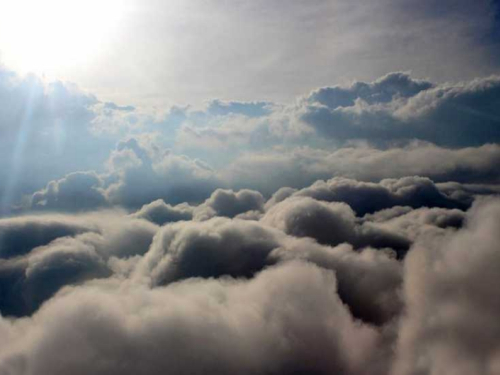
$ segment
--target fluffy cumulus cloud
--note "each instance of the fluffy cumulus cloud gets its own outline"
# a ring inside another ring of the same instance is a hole
[[[188,204],[184,203],[173,206],[164,202],[163,200],[157,200],[145,205],[131,216],[144,219],[159,225],[162,225],[166,223],[184,220],[192,220],[194,208]]]
[[[282,189],[266,204],[257,192],[220,190],[197,206],[182,204],[173,206],[157,200],[130,215],[127,211],[102,211],[77,214],[50,214],[2,219],[2,236],[6,239],[0,263],[0,329],[4,338],[0,346],[0,369],[5,374],[60,373],[174,373],[274,373],[416,374],[446,371],[495,374],[498,369],[496,321],[498,307],[495,286],[500,201],[494,197],[479,197],[468,211],[445,207],[421,207],[421,196],[415,193],[412,185],[395,180],[388,183],[366,185],[356,195],[373,197],[371,189],[396,185],[405,189],[404,204],[385,192],[383,209],[362,216],[342,200],[307,194],[302,190]],[[195,218],[196,210],[213,210],[210,217]],[[260,212],[255,217],[237,218],[240,212]],[[216,210],[213,203],[221,199],[222,208]],[[407,250],[398,258],[401,245]]]
[[[495,374],[499,372],[499,329],[496,318],[500,310],[499,299],[497,269],[500,259],[498,250],[500,215],[500,204],[498,200],[486,199],[474,205],[468,217],[467,227],[453,235],[445,236],[437,241],[423,240],[418,243],[409,255],[405,265],[405,281],[404,294],[407,306],[407,312],[401,322],[397,351],[398,355],[394,370],[395,374],[411,374],[452,372],[458,374],[474,373]]]
[[[387,208],[395,206],[409,206],[414,208],[423,207],[443,207],[452,208],[465,206],[459,201],[453,200],[440,191],[433,181],[427,178],[414,176],[416,177],[406,177],[398,179],[384,179],[378,183],[362,182],[356,180],[336,177],[327,181],[318,181],[309,187],[299,190],[292,195],[297,196],[311,197],[320,200],[332,202],[334,201],[347,203],[358,215],[363,215],[367,213],[372,213]]]
[[[146,221],[130,218],[122,212],[101,212],[79,216],[57,215],[31,216],[0,220],[0,243],[1,252],[0,267],[0,312],[7,315],[25,315],[33,312],[63,286],[98,277],[107,277],[114,273],[128,272],[127,260],[132,263],[134,257],[146,253],[158,227]]]
[[[330,87],[315,91],[308,97],[302,113],[303,120],[323,135],[343,140],[350,139],[370,139],[374,141],[383,141],[415,138],[429,141],[442,145],[454,146],[479,145],[500,140],[499,107],[500,77],[496,76],[453,85],[434,85],[430,82],[414,80],[404,73],[392,73],[371,83],[357,82],[349,87]]]
[[[420,195],[420,202],[411,204],[463,208],[472,203],[475,195],[498,194],[497,184],[500,177],[497,165],[500,161],[500,147],[495,144],[457,149],[448,149],[425,143],[415,143],[405,146],[386,149],[380,149],[364,144],[349,146],[332,151],[300,147],[288,150],[248,153],[243,154],[227,165],[217,169],[199,159],[167,151],[163,152],[156,146],[132,138],[119,144],[108,160],[108,169],[100,174],[94,171],[70,173],[62,179],[50,181],[46,187],[34,193],[29,200],[32,209],[67,211],[77,211],[109,206],[124,206],[130,208],[138,208],[159,199],[173,206],[183,203],[197,205],[208,199],[205,212],[209,216],[223,207],[223,200],[241,200],[238,214],[247,210],[262,211],[260,195],[269,196],[277,192],[282,197],[294,188],[306,188],[320,179],[331,182],[318,182],[306,191],[327,189],[320,186],[336,181],[338,194],[348,194],[366,188],[390,200],[390,204],[406,205],[405,200],[407,195]],[[367,211],[385,208],[383,202],[373,201]],[[349,202],[357,212],[357,206],[352,199]],[[440,184],[435,186],[429,178]],[[235,216],[228,213],[222,216]],[[332,176],[338,177],[331,181]]]
[[[0,80],[0,133],[0,375],[52,374],[343,374],[347,375],[498,374],[500,370],[498,319],[500,312],[498,287],[500,209],[499,78],[495,76],[452,84],[415,79],[407,73],[395,72],[371,81],[319,88],[289,104],[213,100],[201,108],[175,106],[162,112],[99,100],[71,85],[46,82],[31,76],[23,78],[1,69]]]
[[[235,192],[231,190],[217,189],[203,204],[196,208],[195,213],[195,217],[200,220],[215,216],[233,217],[251,211],[258,212],[262,212],[264,208],[265,200],[261,192],[245,189]]]
[[[49,303],[32,319],[21,325],[2,320],[2,330],[11,343],[0,355],[0,365],[3,372],[37,372],[58,374],[73,373],[119,374],[126,373],[209,373],[230,374],[236,372],[244,374],[301,372],[319,374],[340,372],[354,374],[363,373],[369,369],[373,373],[382,373],[384,367],[380,362],[384,355],[382,335],[372,327],[356,323],[338,297],[334,274],[311,265],[299,263],[292,263],[265,271],[249,282],[229,280],[194,280],[152,290],[137,286],[118,291],[116,283],[90,285],[85,288],[68,289]],[[63,349],[65,354],[63,358],[59,355]]]
[[[346,203],[332,202],[321,202],[308,197],[292,197],[270,208],[261,221],[271,226],[276,227],[289,234],[299,237],[311,237],[322,243],[334,246],[346,242],[351,244],[358,248],[369,246],[381,248],[390,248],[396,250],[407,250],[410,243],[406,238],[395,233],[378,228],[367,223],[358,224],[353,210]]]
[[[84,92],[74,85],[58,82],[47,83],[32,75],[22,77],[0,66],[0,132],[1,136],[0,145],[0,193],[2,197],[2,211],[6,211],[9,203],[15,202],[21,195],[41,187],[49,180],[80,169],[93,168],[96,164],[104,161],[113,145],[107,137],[94,137],[90,125],[96,115],[95,108],[99,101],[94,96]]]
[[[106,205],[106,200],[102,186],[102,181],[96,173],[90,172],[74,172],[59,180],[49,182],[45,188],[33,194],[31,203],[34,208],[38,208],[47,207],[56,210],[60,209],[64,210],[95,209]]]
[[[41,210],[78,211],[113,206],[135,209],[159,199],[173,206],[186,202],[193,205],[201,204],[218,188],[237,192],[244,189],[255,190],[267,198],[283,187],[303,189],[319,179],[328,180],[334,176],[378,183],[384,179],[417,176],[428,177],[439,183],[459,182],[468,186],[455,189],[449,196],[469,206],[477,194],[484,194],[489,187],[494,192],[500,178],[497,165],[500,161],[498,109],[498,77],[493,76],[459,83],[437,83],[413,78],[407,73],[391,73],[371,82],[354,82],[350,85],[319,88],[289,105],[264,102],[230,102],[214,100],[201,109],[187,106],[149,113],[143,109],[103,102],[71,85],[43,82],[35,77],[21,78],[13,73],[2,70],[4,96],[17,101],[1,112],[5,158],[1,159],[3,177],[0,187],[3,191],[1,204],[4,215],[28,206]],[[47,150],[60,153],[48,158]],[[263,212],[258,203],[252,211]]]
[[[246,220],[231,220],[223,218],[216,218],[203,222],[179,223],[164,227],[155,238],[150,250],[138,266],[136,277],[142,279],[150,279],[150,284],[159,285],[190,277],[215,277],[226,275],[237,277],[248,277],[265,266],[267,262],[267,258],[271,251],[280,246],[279,237],[283,234]]]

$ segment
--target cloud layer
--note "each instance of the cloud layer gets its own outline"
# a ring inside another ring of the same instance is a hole
[[[160,227],[120,211],[108,211],[97,214],[42,216],[2,219],[3,238],[27,237],[43,228],[54,235],[24,245],[19,253],[2,256],[0,283],[2,315],[27,315],[26,319],[1,318],[0,370],[5,374],[58,373],[187,373],[286,373],[413,374],[446,370],[495,374],[498,369],[496,317],[500,313],[496,288],[497,227],[500,223],[500,202],[497,197],[481,198],[466,212],[456,209],[395,206],[360,217],[345,203],[319,201],[311,197],[291,196],[270,206],[259,220],[218,217],[182,220]],[[396,260],[392,240],[405,238],[410,250],[402,260]],[[389,243],[381,249],[373,249],[385,234]],[[311,225],[306,221],[320,215],[319,225]]]
[[[500,128],[499,77],[493,76],[454,84],[415,79],[406,73],[393,72],[373,81],[318,88],[287,105],[263,101],[246,102],[211,100],[204,108],[173,107],[162,113],[101,101],[69,84],[49,83],[0,70],[0,96],[9,102],[0,109],[0,337],[0,374],[267,374],[421,375],[446,373],[495,375],[500,371],[498,319],[498,229],[500,225]]]

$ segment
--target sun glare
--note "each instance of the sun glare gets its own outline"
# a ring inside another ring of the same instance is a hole
[[[117,33],[124,14],[124,6],[122,1],[118,0],[0,0],[0,62],[19,71],[51,74],[77,66],[89,64],[105,51],[106,46]]]

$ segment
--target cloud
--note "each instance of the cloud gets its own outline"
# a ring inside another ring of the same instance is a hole
[[[136,108],[133,106],[127,105],[129,106],[120,106],[115,103],[111,102],[107,102],[105,103],[104,104],[104,108],[113,110],[124,111],[134,111]]]
[[[379,145],[391,147],[396,143],[406,143],[416,140],[424,141],[446,147],[474,147],[500,141],[498,93],[500,89],[500,77],[492,76],[454,83],[450,82],[438,83],[412,78],[409,73],[391,72],[371,82],[355,81],[350,85],[325,87],[314,90],[308,95],[300,98],[294,104],[267,106],[268,113],[252,118],[241,113],[221,110],[213,111],[211,107],[220,108],[220,102],[214,101],[206,111],[187,112],[183,124],[177,133],[176,140],[178,147],[195,152],[200,149],[217,150],[222,148],[237,154],[239,150],[259,150],[278,145],[342,145],[353,140],[363,140]],[[244,103],[232,103],[244,107]]]
[[[106,190],[106,195],[111,203],[132,207],[137,207],[157,199],[163,199],[170,203],[196,202],[206,198],[218,186],[218,180],[212,169],[203,161],[182,155],[177,155],[168,151],[162,152],[155,148],[148,148],[138,143],[136,139],[130,139],[129,141],[121,143],[110,160],[112,172],[118,177],[116,182],[111,183]],[[118,153],[120,158],[115,158]]]
[[[495,294],[497,229],[500,221],[498,197],[479,197],[467,212],[454,208],[420,207],[421,202],[437,203],[439,199],[421,200],[437,188],[429,179],[413,178],[369,183],[337,178],[300,190],[282,189],[266,205],[258,192],[223,191],[222,210],[238,208],[228,217],[216,217],[195,221],[193,214],[197,209],[209,207],[219,199],[220,190],[198,206],[170,205],[158,200],[131,215],[124,211],[101,211],[78,214],[41,215],[1,219],[1,228],[14,239],[32,238],[42,228],[51,235],[26,244],[20,254],[0,259],[0,312],[0,332],[7,341],[0,342],[0,372],[17,373],[31,368],[44,373],[127,373],[167,371],[174,373],[216,371],[220,373],[281,373],[302,372],[322,374],[341,371],[346,374],[417,374],[421,371],[449,370],[495,374],[498,358],[494,348],[498,341],[495,333],[498,299]],[[364,202],[381,201],[389,207],[358,217],[348,203],[338,201],[338,187],[343,185],[363,208]],[[396,258],[399,245],[411,246],[404,259]],[[402,201],[413,202],[415,207],[392,205]],[[165,221],[161,228],[149,221]],[[186,218],[173,222],[185,210]],[[59,355],[64,345],[66,349],[63,360]],[[240,210],[248,221],[238,218]]]
[[[319,134],[340,140],[357,139],[368,139],[373,142],[403,139],[419,139],[446,146],[477,146],[487,143],[500,141],[500,116],[498,99],[500,90],[500,77],[494,76],[453,85],[445,84],[435,86],[429,82],[414,80],[402,73],[392,73],[371,83],[357,82],[346,88],[338,87],[324,88],[314,92],[309,96],[302,117],[305,122],[317,130]]]
[[[229,184],[238,188],[253,188],[270,195],[284,186],[295,188],[303,188],[320,179],[329,179],[336,176],[376,182],[388,178],[397,178],[409,176],[417,176],[428,177],[437,182],[485,183],[496,184],[500,178],[497,166],[500,161],[500,147],[496,144],[455,149],[445,148],[426,143],[416,142],[402,147],[379,148],[363,144],[342,147],[332,151],[307,147],[274,150],[242,154],[220,173]]]
[[[360,99],[369,104],[383,103],[387,103],[397,99],[413,97],[422,91],[427,90],[433,87],[432,83],[421,80],[414,80],[407,73],[395,72],[386,75],[370,83],[360,82],[356,82],[347,87],[338,86],[321,88],[311,93],[307,99],[311,103],[317,102],[331,109],[336,109],[340,107],[350,107],[355,105],[356,100]]]
[[[46,188],[32,195],[31,204],[33,208],[46,208],[54,210],[90,210],[106,206],[107,203],[103,188],[103,180],[94,172],[75,172],[70,174],[59,180],[49,182]]]
[[[99,173],[92,171],[71,173],[59,180],[55,180],[48,183],[46,188],[34,193],[31,198],[31,208],[36,209],[67,211],[82,211],[118,205],[123,207],[138,208],[155,200],[162,199],[170,203],[199,202],[207,198],[214,189],[220,184],[214,171],[205,163],[200,160],[162,150],[154,145],[142,144],[134,137],[124,142],[120,142],[107,161],[108,169],[107,173]]]
[[[248,374],[269,372],[279,374],[303,372],[319,374],[341,371],[347,374],[359,374],[369,370],[376,374],[384,372],[382,336],[375,328],[354,322],[349,313],[338,297],[334,274],[309,264],[293,262],[263,272],[251,281],[219,280],[194,280],[152,290],[140,286],[121,288],[115,283],[96,283],[87,287],[66,289],[23,325],[2,320],[2,329],[11,344],[0,353],[0,368],[3,372],[18,373],[27,368],[50,374],[85,373],[103,374],[146,373],[155,374],[167,371],[173,374],[188,373]]]
[[[461,184],[456,182],[450,181],[450,182],[437,183],[438,188],[444,193],[451,198],[462,201],[467,204],[470,204],[478,197],[486,195],[500,195],[500,187],[496,184]]]
[[[60,237],[74,236],[78,234],[90,231],[94,231],[97,229],[87,223],[79,222],[63,216],[42,219],[35,217],[28,217],[8,218],[0,219],[0,258],[9,258],[23,255],[27,253],[32,249],[36,247],[48,244],[53,240]]]
[[[499,283],[497,268],[499,261],[498,243],[499,239],[498,230],[500,223],[500,204],[498,199],[489,199],[479,200],[467,215],[466,226],[458,232],[437,240],[426,240],[419,243],[411,250],[405,262],[405,284],[404,293],[407,312],[401,323],[394,374],[416,374],[446,371],[461,374],[471,373],[494,374],[498,372],[499,366],[498,344],[499,330],[496,317],[500,310],[498,290],[495,286]]]
[[[272,105],[272,103],[266,102],[237,102],[233,101],[229,102],[225,102],[218,100],[212,100],[209,104],[206,110],[210,115],[220,116],[221,115],[223,116],[229,114],[239,114],[244,115],[250,117],[258,117],[266,115],[270,113],[270,108]]]
[[[0,210],[5,213],[9,211],[10,205],[17,202],[23,194],[27,194],[45,185],[47,181],[77,170],[92,168],[105,160],[113,145],[107,137],[96,137],[91,133],[89,125],[95,116],[94,107],[98,102],[95,96],[84,92],[75,85],[57,81],[48,83],[33,75],[22,77],[0,66],[0,100],[2,104],[0,111],[0,181],[0,192],[2,199]]]
[[[453,181],[470,184],[495,184],[499,178],[496,166],[500,159],[500,152],[495,140],[498,119],[496,97],[498,78],[492,77],[455,83],[436,83],[412,78],[406,73],[390,73],[372,82],[354,82],[349,86],[335,86],[318,89],[291,105],[278,105],[266,102],[237,102],[213,101],[203,110],[186,107],[173,107],[165,113],[149,113],[142,109],[101,102],[73,86],[60,83],[47,84],[33,77],[22,79],[13,73],[4,72],[3,88],[20,102],[6,111],[8,137],[25,137],[20,131],[21,108],[28,106],[30,89],[34,92],[33,113],[29,113],[28,141],[17,152],[12,147],[16,142],[9,142],[10,157],[5,158],[5,193],[2,198],[3,214],[25,204],[20,195],[36,192],[31,200],[37,208],[72,211],[119,205],[135,210],[159,198],[173,205],[185,202],[199,204],[218,188],[236,190],[253,189],[268,197],[282,187],[303,188],[318,180],[338,176],[376,182],[382,179],[417,175],[431,178],[437,182]],[[44,133],[54,135],[58,119],[63,119],[64,153],[48,162],[38,151],[58,148],[45,142]],[[24,158],[26,147],[34,150],[32,162],[13,160],[16,153]],[[342,136],[326,137],[319,129],[323,126],[340,130]],[[32,166],[40,164],[35,174],[19,166],[25,162]],[[325,116],[325,123],[310,121],[308,115]],[[86,198],[79,201],[70,197],[76,194]],[[88,143],[96,147],[97,153],[88,149]],[[424,139],[444,146],[413,140]],[[330,116],[341,116],[338,124]],[[26,178],[22,190],[16,188]],[[359,135],[350,131],[363,128]],[[446,148],[450,146],[468,146],[460,148]],[[352,139],[364,139],[355,144]],[[266,112],[257,114],[259,108]]]
[[[438,190],[436,185],[430,179],[422,177],[415,176],[413,177],[405,177],[398,179],[385,179],[377,183],[365,182],[344,178],[338,177],[325,181],[319,180],[309,187],[300,190],[294,193],[293,196],[299,196],[310,197],[320,200],[331,202],[346,202],[359,216],[395,206],[409,206],[414,208],[423,207],[443,207],[447,208],[464,207],[462,203],[449,198]]]
[[[216,189],[204,202],[196,206],[191,205],[184,203],[174,206],[167,204],[162,200],[158,200],[145,205],[138,211],[131,216],[145,219],[160,225],[170,222],[174,222],[184,220],[194,220],[201,221],[209,219],[216,216],[225,217],[235,217],[247,213],[252,217],[263,212],[265,200],[260,192],[244,189],[236,192],[226,189]]]
[[[163,227],[155,238],[149,251],[138,266],[135,276],[140,279],[148,279],[152,285],[161,285],[181,279],[193,277],[217,277],[225,275],[236,277],[250,277],[268,264],[267,257],[272,250],[280,246],[279,238],[283,233],[267,228],[252,221],[242,220],[232,220],[224,218],[215,218],[204,222],[179,222]]]
[[[184,220],[191,220],[193,216],[194,207],[184,203],[174,206],[167,204],[162,200],[157,200],[145,205],[139,210],[132,215],[133,217],[145,219],[158,225],[162,225],[166,223]]]
[[[129,272],[119,268],[124,266],[115,259],[127,260],[146,253],[157,230],[156,226],[145,221],[129,218],[122,212],[101,212],[76,216],[64,215],[44,215],[1,219],[0,224],[1,228],[0,291],[0,311],[5,315],[23,316],[34,312],[59,289],[64,286],[96,278],[108,277],[113,273],[119,274]]]
[[[240,190],[236,192],[231,190],[217,189],[211,195],[204,203],[195,209],[195,218],[198,220],[203,220],[215,216],[230,217],[234,217],[249,211],[253,211],[262,212],[264,208],[265,200],[260,192],[247,189]]]
[[[370,324],[390,326],[399,316],[404,306],[400,293],[403,281],[403,273],[402,264],[389,252],[367,248],[357,251],[353,249],[351,245],[345,244],[334,247],[323,246],[306,239],[288,241],[284,247],[280,247],[271,253],[270,258],[275,261],[303,260],[313,263],[320,267],[334,271],[337,278],[339,296],[349,309],[355,318]]]
[[[462,210],[454,209],[436,208],[438,207],[413,209],[409,207],[396,206],[391,208],[385,209],[372,214],[368,214],[364,216],[364,221],[373,223],[376,227],[385,229],[399,234],[413,240],[421,237],[425,235],[434,235],[445,234],[450,230],[461,228],[465,221],[467,215]]]
[[[220,170],[216,170],[197,159],[162,151],[154,146],[141,145],[136,139],[120,144],[109,160],[109,173],[82,172],[71,174],[62,180],[50,182],[46,188],[34,194],[31,200],[33,207],[46,209],[71,211],[118,205],[132,208],[138,208],[160,198],[168,204],[178,204],[186,201],[194,205],[207,201],[205,206],[196,209],[200,216],[204,211],[207,218],[214,215],[231,216],[251,210],[262,211],[261,194],[268,196],[279,190],[273,200],[281,200],[290,194],[309,195],[317,199],[320,193],[338,197],[321,199],[346,201],[360,215],[396,205],[453,207],[466,208],[478,193],[473,193],[471,181],[477,187],[495,184],[499,177],[496,164],[500,159],[500,150],[497,145],[487,145],[476,148],[447,149],[428,144],[416,143],[405,147],[383,150],[364,145],[341,148],[332,152],[307,148],[281,153],[275,152],[248,155],[237,159],[230,165]],[[354,192],[365,188],[377,196],[377,202],[368,196],[358,198],[367,202],[355,202]],[[437,184],[433,182],[460,180],[469,193],[453,193],[463,185]],[[227,210],[236,210],[232,213],[219,211],[222,206],[215,207],[224,196]],[[224,189],[214,192],[220,185],[232,187],[233,193],[223,193]],[[482,188],[482,194],[497,192],[494,188]],[[238,203],[245,196],[254,203]],[[433,180],[423,177],[405,177],[413,173],[417,176],[430,176]],[[305,188],[301,193],[294,193],[294,188]],[[266,203],[266,208],[272,204],[272,200]],[[314,182],[321,179],[329,179],[322,182]],[[79,178],[86,183],[77,183]],[[250,188],[257,191],[250,194]],[[392,176],[402,178],[386,178]],[[446,157],[446,163],[441,162]]]
[[[369,224],[358,224],[353,210],[346,203],[332,202],[321,202],[308,197],[296,196],[285,200],[275,205],[268,210],[261,220],[265,224],[278,228],[288,234],[299,237],[311,237],[321,243],[333,246],[347,242],[358,248],[370,246],[380,248],[389,248],[399,251],[408,250],[410,243],[405,237],[385,229],[378,228]]]
[[[450,373],[491,375],[500,373],[499,286],[500,170],[500,76],[490,74],[498,61],[484,57],[498,48],[487,40],[494,24],[492,2],[445,1],[365,1],[360,7],[343,0],[227,2],[195,0],[188,6],[181,2],[168,11],[176,18],[160,24],[173,45],[183,47],[183,57],[161,67],[180,98],[194,86],[201,96],[212,90],[217,95],[203,106],[175,105],[167,109],[103,102],[72,84],[19,75],[0,66],[0,338],[0,374],[279,374],[413,375]],[[370,65],[359,80],[337,79],[341,71],[357,71],[362,64]],[[334,50],[335,74],[315,68]],[[274,90],[284,86],[295,99],[282,104]],[[149,12],[147,30],[156,29],[157,12]],[[259,92],[260,100],[248,90],[248,76]],[[243,54],[234,54],[236,44],[248,46]],[[387,63],[388,55],[398,56],[398,66]],[[210,13],[211,27],[197,16]],[[261,76],[241,74],[243,65]],[[221,87],[229,84],[236,96],[229,96]],[[233,88],[244,85],[248,91],[240,96]],[[217,44],[221,54],[204,53]],[[473,80],[466,67],[483,76]],[[205,57],[201,69],[193,54]],[[416,73],[396,71],[391,70],[412,67]],[[129,40],[132,47],[140,32]],[[182,37],[170,31],[184,30]]]

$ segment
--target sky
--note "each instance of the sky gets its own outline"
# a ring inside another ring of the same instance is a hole
[[[500,2],[491,0],[355,0],[166,0],[45,0],[0,1],[0,337],[0,375],[127,374],[246,374],[379,375],[500,374],[499,276],[500,250]]]

